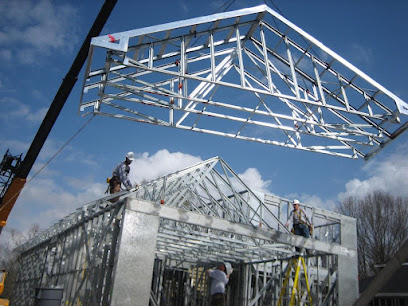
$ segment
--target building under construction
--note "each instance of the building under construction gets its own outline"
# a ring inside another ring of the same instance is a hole
[[[354,219],[332,212],[302,205],[315,226],[312,239],[293,235],[284,225],[292,208],[292,200],[252,191],[221,158],[216,157],[199,164],[141,185],[138,189],[106,197],[85,205],[21,247],[20,270],[12,302],[16,305],[31,305],[37,290],[55,290],[61,293],[62,302],[66,305],[208,305],[210,293],[206,270],[224,261],[230,262],[234,269],[227,287],[227,305],[352,305],[358,298],[356,223]],[[97,37],[91,41],[79,109],[82,114],[93,114],[226,137],[341,157],[369,159],[408,128],[408,104],[382,86],[310,35],[266,6],[255,7]],[[309,255],[298,254],[295,248],[311,250]]]
[[[21,247],[20,270],[11,302],[15,305],[32,305],[34,300],[34,293],[41,289],[60,290],[64,305],[150,305],[210,305],[209,281],[206,270],[226,260],[232,264],[234,271],[227,286],[227,305],[287,305],[295,303],[314,305],[351,305],[358,297],[356,239],[356,224],[353,218],[313,207],[303,206],[315,225],[313,237],[309,239],[291,234],[284,225],[292,208],[291,201],[273,195],[256,193],[249,188],[220,157],[216,157],[142,185],[137,189],[120,193],[120,198],[114,204],[110,201],[116,194],[88,203]],[[299,256],[294,247],[311,250],[311,255]]]

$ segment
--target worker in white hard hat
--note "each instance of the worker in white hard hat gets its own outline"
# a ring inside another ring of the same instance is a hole
[[[211,280],[211,297],[212,295],[211,304],[213,306],[221,306],[225,305],[225,287],[229,280],[230,275],[233,271],[231,264],[227,262],[224,262],[219,265],[218,269],[208,269],[207,272]]]
[[[295,235],[299,235],[308,238],[310,237],[310,233],[309,228],[313,230],[313,225],[306,214],[305,211],[300,208],[300,202],[296,199],[294,199],[293,204],[293,209],[289,216],[285,226],[288,227],[289,223],[293,223],[293,231],[292,231]],[[300,251],[300,248],[296,248],[297,251]]]
[[[129,178],[130,166],[129,166],[134,160],[134,153],[129,151],[126,155],[125,160],[117,165],[114,169],[112,173],[112,177],[109,182],[109,190],[111,194],[119,192],[121,188],[122,183],[126,190],[131,190],[133,186]]]

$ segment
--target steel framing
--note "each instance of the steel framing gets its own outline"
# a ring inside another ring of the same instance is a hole
[[[315,208],[303,206],[315,224],[313,240],[291,235],[283,225],[286,221],[292,205],[290,201],[273,195],[258,195],[249,189],[221,158],[216,157],[206,161],[142,185],[138,189],[109,196],[85,205],[33,239],[20,247],[20,268],[12,302],[16,305],[32,305],[34,289],[40,287],[62,287],[64,292],[63,301],[65,305],[147,305],[149,300],[154,305],[161,305],[164,298],[168,305],[208,305],[209,297],[208,280],[205,271],[219,262],[230,261],[236,269],[227,288],[229,305],[270,305],[276,303],[282,286],[282,279],[290,259],[296,254],[295,246],[313,250],[313,255],[306,257],[308,277],[315,305],[351,305],[358,297],[355,220],[335,213]],[[111,203],[111,199],[117,197],[118,201]]]
[[[408,104],[382,86],[310,35],[265,5],[244,9],[92,38],[79,110],[84,114],[89,113],[228,137],[351,158],[369,158],[407,129]]]
[[[11,153],[7,150],[0,164],[0,207],[5,194],[7,190],[11,183],[12,179],[15,175],[16,170],[20,166],[21,162],[22,154],[15,156],[11,155]]]

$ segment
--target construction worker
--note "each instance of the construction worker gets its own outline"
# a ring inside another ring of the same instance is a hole
[[[134,159],[134,153],[129,151],[126,155],[125,160],[117,165],[114,169],[112,173],[112,177],[109,182],[109,190],[111,194],[119,192],[121,189],[121,184],[123,184],[127,191],[128,190],[129,190],[133,187],[131,182],[128,176],[130,171],[130,165]]]
[[[292,232],[296,235],[299,235],[308,238],[310,237],[309,226],[312,230],[313,224],[311,223],[304,210],[303,210],[299,207],[300,205],[299,201],[296,199],[294,199],[293,204],[293,208],[294,208],[290,214],[286,223],[285,226],[288,227],[289,223],[293,223],[293,228]],[[299,252],[301,250],[298,248],[295,249]]]
[[[224,262],[219,265],[218,269],[208,269],[207,272],[211,280],[211,294],[212,298],[211,303],[212,306],[225,306],[225,287],[229,280],[230,275],[233,271],[231,264],[227,262]]]

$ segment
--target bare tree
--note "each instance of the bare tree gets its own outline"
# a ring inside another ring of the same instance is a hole
[[[395,197],[388,193],[382,192],[374,192],[361,198],[351,197],[346,198],[338,207],[339,212],[357,219],[357,234],[359,275],[361,279],[375,274],[375,265],[386,263],[398,250],[401,245],[408,237],[408,198]]]
[[[37,235],[40,231],[40,226],[37,224],[33,224],[29,229],[26,235],[24,235],[19,231],[15,229],[11,228],[10,231],[10,241],[2,246],[0,249],[0,268],[4,269],[8,272],[3,293],[3,298],[10,298],[16,280],[18,269],[18,259],[19,255],[16,251],[16,248]]]

